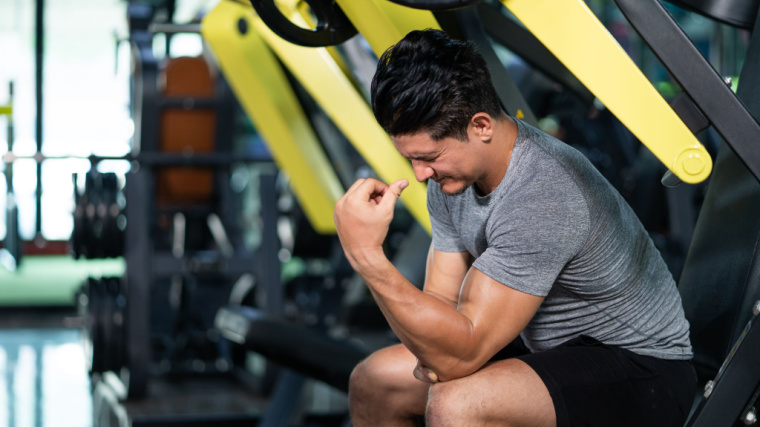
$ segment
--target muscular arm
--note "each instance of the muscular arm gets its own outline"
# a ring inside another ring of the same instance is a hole
[[[483,366],[493,355],[519,335],[538,309],[543,298],[519,292],[493,280],[475,268],[470,268],[464,280],[457,307],[443,300],[439,294],[420,292],[400,274],[384,256],[377,256],[374,261],[357,266],[357,271],[366,281],[392,329],[411,352],[417,356],[424,365],[437,373],[440,380],[444,381],[466,376]],[[426,287],[434,282],[426,281]]]
[[[365,280],[394,332],[409,349],[426,366],[434,371],[442,381],[463,377],[477,370],[499,350],[518,336],[536,312],[544,298],[522,293],[497,282],[478,270],[469,266],[469,259],[463,254],[450,254],[434,251],[428,261],[428,269],[424,293],[419,290],[404,278],[385,256],[382,246],[395,202],[403,187],[397,182],[390,186],[374,180],[366,180],[353,185],[336,206],[335,219],[344,252],[354,268]],[[456,292],[460,286],[461,291],[457,300]]]
[[[423,291],[428,294],[436,297],[454,307],[458,305],[459,296],[464,279],[471,265],[473,260],[470,254],[466,252],[443,252],[435,250],[431,245],[427,259],[425,281]]]

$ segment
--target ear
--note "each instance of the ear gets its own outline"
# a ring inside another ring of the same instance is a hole
[[[479,112],[472,116],[470,124],[471,128],[475,133],[476,137],[483,142],[489,142],[493,136],[493,124],[493,118],[488,114],[484,112]]]

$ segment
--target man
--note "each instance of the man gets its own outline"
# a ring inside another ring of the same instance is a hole
[[[408,182],[400,180],[388,185],[373,179],[357,180],[336,205],[335,219],[344,252],[355,270],[363,277],[390,325],[403,344],[378,351],[357,366],[351,377],[349,403],[355,427],[415,425],[423,414],[429,426],[497,425],[502,426],[680,426],[688,415],[696,386],[688,328],[674,281],[643,227],[623,199],[578,151],[536,129],[507,116],[501,108],[485,64],[472,45],[451,40],[442,31],[414,31],[381,56],[372,85],[372,104],[377,120],[390,135],[397,150],[412,163],[417,181],[428,181],[428,203],[434,240],[428,257],[424,292],[409,283],[386,258],[382,248],[396,201]]]

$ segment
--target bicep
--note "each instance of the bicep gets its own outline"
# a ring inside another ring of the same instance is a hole
[[[475,345],[468,359],[473,363],[481,366],[495,354],[518,336],[528,324],[536,313],[545,298],[516,290],[493,279],[473,266],[466,275],[459,298],[458,311],[470,321]]]
[[[435,249],[431,246],[428,254],[424,287],[424,291],[456,306],[463,283],[463,282],[472,263],[472,256],[467,252],[443,252]]]

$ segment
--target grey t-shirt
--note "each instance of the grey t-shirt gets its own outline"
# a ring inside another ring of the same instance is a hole
[[[475,257],[473,266],[498,282],[525,293],[546,298],[522,335],[532,352],[549,349],[581,334],[590,336],[606,344],[619,346],[640,354],[666,359],[688,359],[692,357],[688,325],[675,283],[661,256],[633,211],[619,194],[581,153],[566,144],[516,119],[518,126],[518,134],[505,177],[493,192],[480,197],[472,186],[460,195],[450,196],[441,192],[439,185],[431,180],[428,185],[428,206],[432,224],[434,249],[447,252],[468,252]]]

